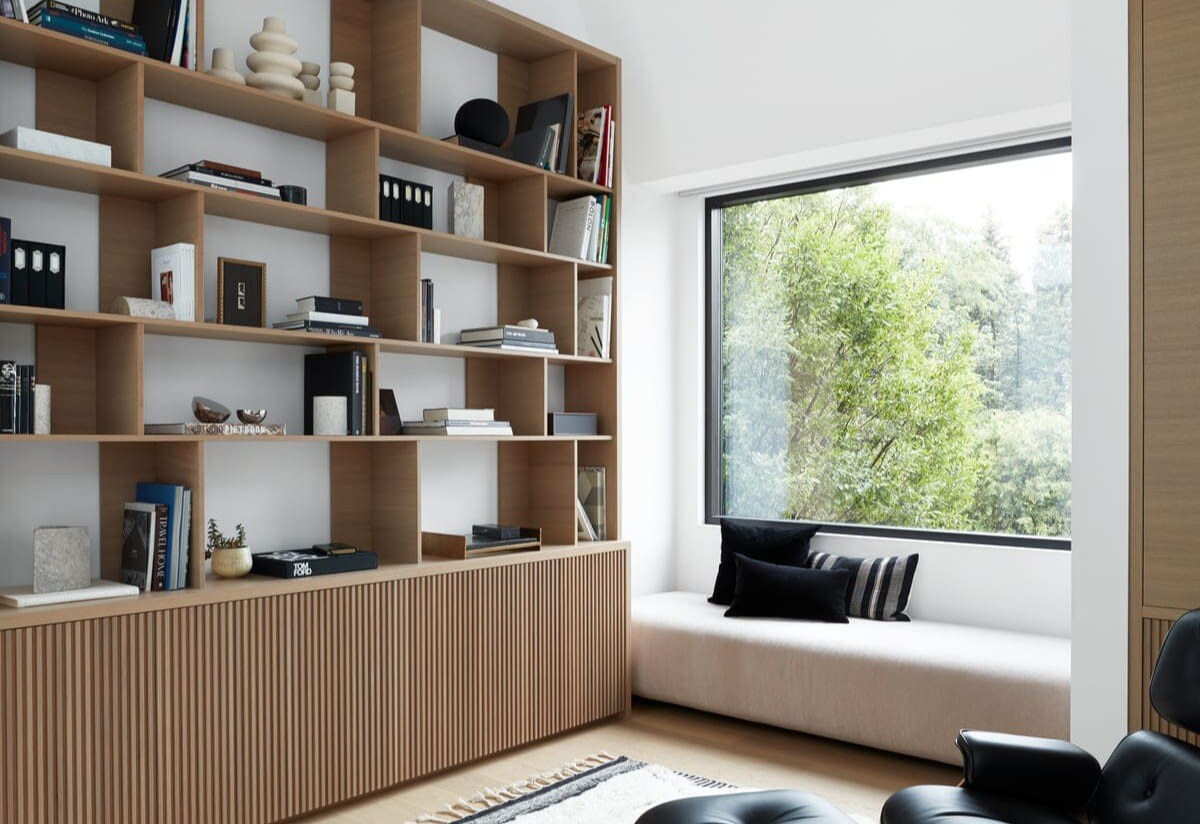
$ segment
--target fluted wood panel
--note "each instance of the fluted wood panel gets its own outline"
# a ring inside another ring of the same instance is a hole
[[[613,551],[223,603],[10,630],[0,633],[0,811],[3,822],[235,822],[249,824],[287,819],[621,712],[628,708],[626,551]]]
[[[1163,619],[1144,619],[1142,630],[1143,665],[1141,669],[1142,683],[1148,686],[1164,641],[1174,621]],[[1195,746],[1200,746],[1200,737],[1183,729],[1161,717],[1153,708],[1147,698],[1142,704],[1142,728],[1159,732],[1187,742]]]

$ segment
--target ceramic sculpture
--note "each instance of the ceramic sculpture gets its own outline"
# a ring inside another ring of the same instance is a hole
[[[322,96],[319,90],[320,86],[320,64],[302,61],[299,79],[304,87],[303,98],[304,102],[318,105],[322,105]]]
[[[302,99],[305,86],[298,78],[302,68],[301,62],[292,56],[298,48],[298,43],[286,34],[285,22],[282,18],[268,17],[263,20],[263,30],[250,36],[250,44],[256,51],[248,56],[246,62],[252,73],[245,79],[249,85],[269,92],[297,99]]]
[[[327,96],[327,107],[348,115],[355,115],[354,73],[355,69],[351,64],[343,62],[332,62],[329,67],[329,83],[330,89]]]
[[[232,50],[225,48],[214,48],[212,52],[211,67],[206,73],[235,83],[244,85],[247,81],[235,68],[235,57]]]

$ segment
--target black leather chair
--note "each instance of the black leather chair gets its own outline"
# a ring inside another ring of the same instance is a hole
[[[777,790],[688,798],[672,801],[656,806],[639,817],[636,824],[802,824],[855,824],[855,822],[827,801],[808,793],[784,790]]]
[[[892,796],[884,805],[881,824],[1070,824],[1085,812],[1091,824],[1197,824],[1200,820],[1200,749],[1155,732],[1139,731],[1125,737],[1102,769],[1094,757],[1068,742],[965,730],[957,741],[964,758],[964,785],[958,788],[927,786],[909,788]],[[1200,609],[1186,614],[1172,627],[1163,646],[1150,686],[1150,701],[1161,716],[1190,731],[1200,734]]]

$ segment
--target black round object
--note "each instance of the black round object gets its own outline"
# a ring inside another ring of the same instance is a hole
[[[281,200],[295,204],[303,205],[307,205],[307,191],[305,187],[294,185],[282,185],[278,187]]]
[[[459,109],[455,118],[455,131],[457,135],[497,147],[501,146],[508,137],[510,125],[510,121],[506,110],[497,102],[489,99],[478,98],[467,101]]]

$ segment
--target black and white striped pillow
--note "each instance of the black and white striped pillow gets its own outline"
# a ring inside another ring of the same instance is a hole
[[[846,595],[846,615],[885,621],[910,621],[909,617],[905,614],[918,562],[919,555],[882,558],[853,558],[812,551],[806,561],[806,566],[821,570],[844,569],[852,573]]]

